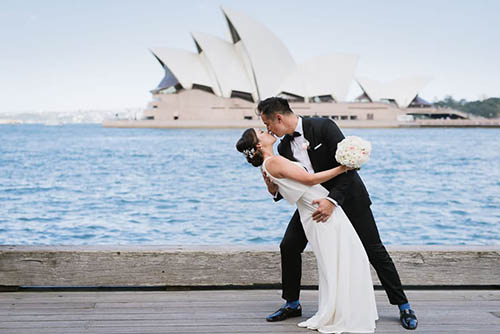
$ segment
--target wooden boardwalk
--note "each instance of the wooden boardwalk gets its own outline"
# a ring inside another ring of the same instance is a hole
[[[297,318],[278,323],[267,323],[263,318],[269,313],[275,310],[280,304],[280,292],[276,290],[211,290],[207,291],[86,291],[8,292],[0,293],[0,333],[5,334],[66,333],[142,333],[317,333],[295,326],[301,320]],[[407,292],[410,300],[419,317],[420,324],[417,330],[411,332],[429,333],[500,333],[500,290],[413,290]],[[377,323],[377,333],[410,333],[399,325],[397,307],[389,305],[384,291],[376,291],[377,302],[380,319]],[[302,292],[301,300],[304,312],[304,318],[312,315],[316,308],[317,291],[307,290]]]

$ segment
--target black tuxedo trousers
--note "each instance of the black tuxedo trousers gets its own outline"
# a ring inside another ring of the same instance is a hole
[[[370,207],[366,207],[362,209],[358,207],[353,208],[345,205],[343,208],[360,238],[368,256],[370,262],[375,269],[381,283],[386,292],[391,304],[396,305],[407,303],[408,301],[403,290],[399,276],[394,264],[391,258],[380,239],[377,227],[374,220]],[[297,209],[290,221],[280,246],[282,271],[282,287],[283,291],[282,298],[288,301],[294,301],[299,299],[302,268],[302,264],[301,255],[305,248],[308,242],[303,229]]]

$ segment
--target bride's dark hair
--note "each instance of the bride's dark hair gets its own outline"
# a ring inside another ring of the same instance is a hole
[[[255,146],[259,143],[256,132],[253,128],[249,128],[244,131],[241,137],[238,141],[236,145],[236,149],[242,153],[246,155],[247,161],[255,167],[261,166],[263,162],[263,152]]]

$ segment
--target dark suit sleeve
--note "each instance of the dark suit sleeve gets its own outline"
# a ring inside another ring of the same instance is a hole
[[[336,124],[332,121],[325,122],[321,130],[321,134],[323,138],[325,138],[329,151],[329,159],[335,159],[337,144],[345,138],[344,136]],[[328,197],[334,199],[338,204],[342,206],[346,197],[347,191],[350,186],[353,179],[352,175],[350,175],[356,171],[348,171],[347,173],[343,173],[339,175],[335,178],[335,182],[333,188],[327,190],[330,190]],[[337,166],[341,165],[335,161],[335,165]]]
[[[274,201],[276,202],[282,199],[283,198],[281,194],[278,192],[276,196],[274,197],[273,198]]]

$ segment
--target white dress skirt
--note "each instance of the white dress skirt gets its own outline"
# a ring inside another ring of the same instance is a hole
[[[311,246],[317,260],[319,284],[319,295],[318,310],[314,316],[305,321],[298,324],[299,327],[304,327],[324,333],[373,333],[375,329],[375,322],[378,318],[373,285],[370,272],[369,261],[363,246],[355,230],[341,207],[337,206],[328,221],[324,223],[317,223],[312,218],[312,213],[317,209],[312,204],[313,200],[324,198],[328,196],[328,192],[322,185],[307,186],[293,180],[275,178],[266,171],[265,160],[261,168],[279,187],[280,194],[291,204],[296,204],[307,239]]]

